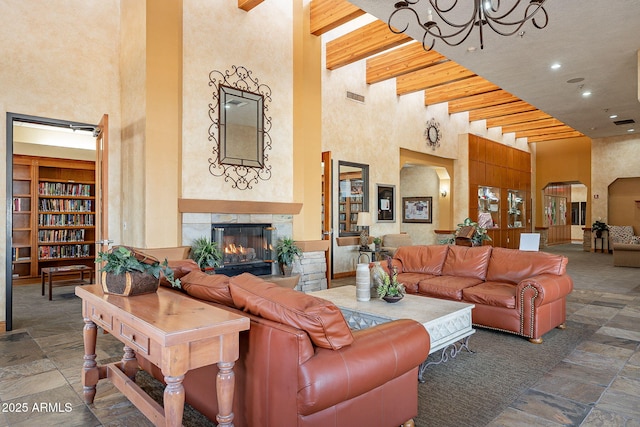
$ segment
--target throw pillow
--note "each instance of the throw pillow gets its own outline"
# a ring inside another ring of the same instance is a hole
[[[194,270],[181,278],[182,289],[189,295],[195,298],[222,304],[231,307],[235,307],[229,289],[229,277],[221,274],[210,275],[198,270]]]
[[[353,336],[340,310],[330,301],[315,297],[265,281],[248,273],[244,273],[230,278],[229,287],[235,306],[239,309],[264,318],[304,330],[316,346],[336,350],[349,345],[354,341]]]

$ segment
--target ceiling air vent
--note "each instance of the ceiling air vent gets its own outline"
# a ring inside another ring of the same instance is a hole
[[[635,120],[631,119],[625,119],[627,120],[622,120],[614,121],[614,124],[619,125],[635,124]]]
[[[349,99],[353,100],[357,102],[364,103],[365,101],[365,97],[362,95],[357,94],[353,92],[347,91],[346,94],[347,99]]]

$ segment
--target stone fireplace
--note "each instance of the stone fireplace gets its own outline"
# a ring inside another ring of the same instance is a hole
[[[275,230],[271,224],[259,223],[245,223],[241,224],[225,223],[220,223],[211,225],[211,238],[223,252],[223,266],[216,269],[216,273],[224,274],[228,276],[234,276],[246,272],[256,275],[270,275],[272,271],[272,264],[275,260],[275,253],[273,247],[273,235]]]
[[[266,227],[271,229],[271,244],[274,248],[279,239],[293,236],[293,215],[299,213],[302,204],[291,203],[187,199],[179,199],[179,208],[182,215],[182,245],[190,245],[196,238],[207,236],[218,242],[224,242],[227,228],[250,225],[262,229]],[[327,289],[325,248],[321,249],[314,245],[303,247],[303,258],[294,262],[293,273],[301,275],[297,289],[304,292]],[[252,236],[233,242],[238,253],[238,245],[244,248],[245,255],[232,256],[227,259],[236,264],[247,264],[252,255],[245,256],[247,252],[253,252],[245,248],[251,248],[255,251],[255,259],[260,258],[268,265],[268,269],[252,273],[257,275],[279,274],[279,269],[275,257],[275,251],[258,256],[258,248],[264,248],[264,244],[255,243]],[[224,267],[215,271],[221,274],[231,275],[232,268]],[[219,238],[215,236],[215,228],[224,228],[224,234]]]

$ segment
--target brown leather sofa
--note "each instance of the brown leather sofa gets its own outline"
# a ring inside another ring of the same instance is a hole
[[[573,281],[566,271],[567,257],[541,252],[529,252],[489,246],[469,247],[449,245],[400,247],[391,261],[398,271],[398,280],[405,285],[408,293],[475,304],[472,314],[473,325],[514,333],[529,338],[530,342],[541,343],[543,335],[555,327],[564,328],[566,317],[566,296],[573,290]],[[382,267],[387,267],[383,261]]]
[[[352,332],[338,308],[328,301],[270,283],[248,273],[229,278],[223,275],[209,276],[197,270],[182,277],[182,292],[226,310],[241,312],[251,319],[250,329],[240,334],[239,360],[235,364],[234,424],[239,427],[325,426],[385,426],[412,425],[411,419],[417,415],[417,367],[427,358],[430,346],[430,337],[423,325],[411,320],[398,320],[367,329]],[[183,382],[187,402],[213,421],[218,413],[215,380],[218,366],[210,365],[187,373]],[[162,381],[160,370],[138,354],[140,366]]]

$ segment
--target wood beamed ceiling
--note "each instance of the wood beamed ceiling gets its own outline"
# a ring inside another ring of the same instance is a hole
[[[581,133],[509,93],[478,75],[434,51],[425,52],[420,43],[403,34],[393,34],[384,21],[376,20],[326,43],[326,68],[332,70],[362,60],[366,60],[366,84],[374,84],[395,78],[397,96],[424,90],[424,102],[426,106],[444,102],[448,103],[449,114],[469,112],[469,121],[486,120],[487,128],[502,127],[502,133],[515,133],[516,138],[527,138],[528,142],[535,142],[583,136]],[[310,30],[313,35],[319,36],[364,14],[358,7],[345,0],[312,0],[310,6]]]

